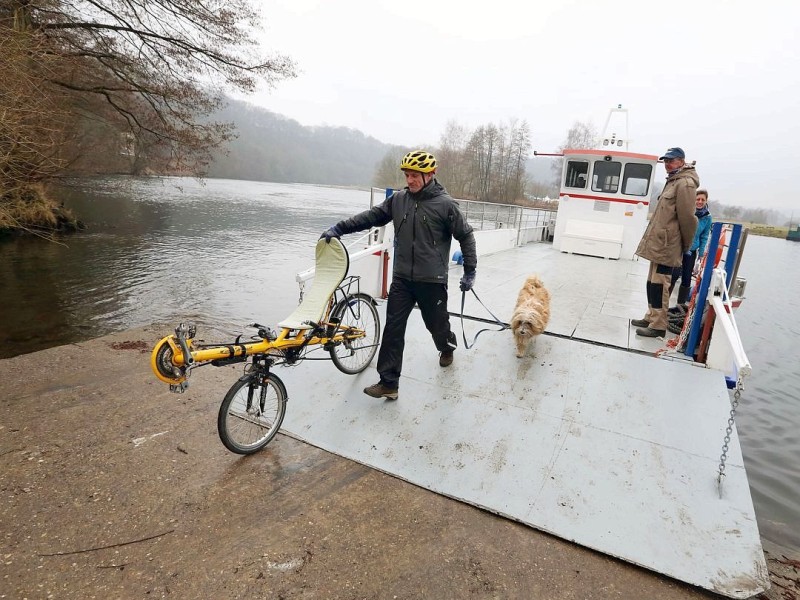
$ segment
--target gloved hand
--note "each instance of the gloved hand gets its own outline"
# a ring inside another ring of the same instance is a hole
[[[684,252],[684,257],[688,257],[687,258],[691,256],[692,252],[687,250],[687,251]]]
[[[326,243],[330,243],[330,240],[335,237],[337,239],[341,237],[342,233],[338,227],[334,225],[324,232],[322,234],[319,239],[325,239]]]
[[[462,292],[469,291],[474,286],[476,275],[475,268],[469,272],[465,271],[460,281],[460,288]]]

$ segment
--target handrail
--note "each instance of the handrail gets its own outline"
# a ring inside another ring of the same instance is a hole
[[[739,335],[739,329],[736,325],[736,321],[733,317],[733,308],[728,300],[727,305],[720,296],[715,296],[711,298],[711,305],[714,309],[716,316],[716,323],[721,324],[730,345],[733,353],[733,360],[736,365],[736,369],[741,377],[745,377],[752,373],[753,369],[742,345],[742,339]],[[717,271],[714,271],[716,277],[724,277],[725,272],[719,269],[723,275],[717,275]],[[727,288],[725,294],[726,298],[728,294]]]
[[[723,228],[730,228],[731,232],[730,239],[727,243],[727,253],[721,258],[725,268],[726,285],[730,286],[739,258],[739,243],[747,238],[742,235],[742,225],[723,222],[716,222],[712,224],[711,234],[706,253],[706,262],[701,277],[701,282],[695,303],[695,317],[692,322],[684,352],[686,356],[692,357],[700,340],[702,315],[710,290],[712,273],[715,268],[714,259],[718,247],[721,252],[726,242],[720,242],[723,237]]]

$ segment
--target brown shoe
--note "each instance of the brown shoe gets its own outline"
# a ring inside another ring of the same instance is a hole
[[[655,329],[648,327],[643,328],[636,328],[636,335],[644,337],[656,338],[657,337],[664,337],[666,333],[666,330],[659,329]]]
[[[645,328],[649,327],[650,323],[650,322],[644,319],[632,319],[631,322],[631,326]]]
[[[379,382],[363,389],[364,393],[374,398],[379,398],[383,397],[390,400],[396,400],[398,397],[398,389],[388,387]]]
[[[439,362],[440,367],[447,367],[451,365],[453,361],[453,355],[454,355],[453,351],[444,351],[440,353]]]

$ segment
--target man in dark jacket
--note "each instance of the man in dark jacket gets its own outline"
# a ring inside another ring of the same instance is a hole
[[[433,155],[424,151],[409,152],[402,160],[400,167],[405,174],[407,187],[393,194],[381,204],[334,225],[321,236],[328,239],[393,222],[395,235],[393,278],[388,297],[387,314],[377,365],[380,381],[364,389],[366,394],[376,398],[397,399],[401,372],[407,320],[415,304],[419,305],[422,318],[440,354],[439,366],[446,367],[452,364],[454,350],[457,346],[455,334],[451,331],[447,306],[447,287],[450,247],[453,238],[459,241],[464,259],[464,274],[460,282],[461,291],[468,291],[474,284],[477,264],[476,245],[472,230],[455,202],[435,178],[437,164]]]
[[[658,199],[658,203],[635,254],[650,261],[647,284],[648,311],[643,319],[630,321],[632,325],[637,327],[636,334],[645,337],[664,337],[668,326],[668,308],[672,268],[681,266],[683,253],[688,251],[692,243],[697,223],[695,215],[695,201],[699,178],[693,166],[685,164],[685,152],[680,148],[671,148],[661,157],[668,174],[666,184]]]

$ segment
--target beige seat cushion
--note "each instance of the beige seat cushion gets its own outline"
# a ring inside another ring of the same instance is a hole
[[[339,239],[333,237],[328,244],[323,238],[317,242],[316,251],[315,274],[311,289],[305,294],[301,303],[285,320],[279,323],[278,327],[298,330],[311,328],[307,321],[319,322],[328,304],[330,298],[345,277],[349,267],[349,257],[346,249]]]

